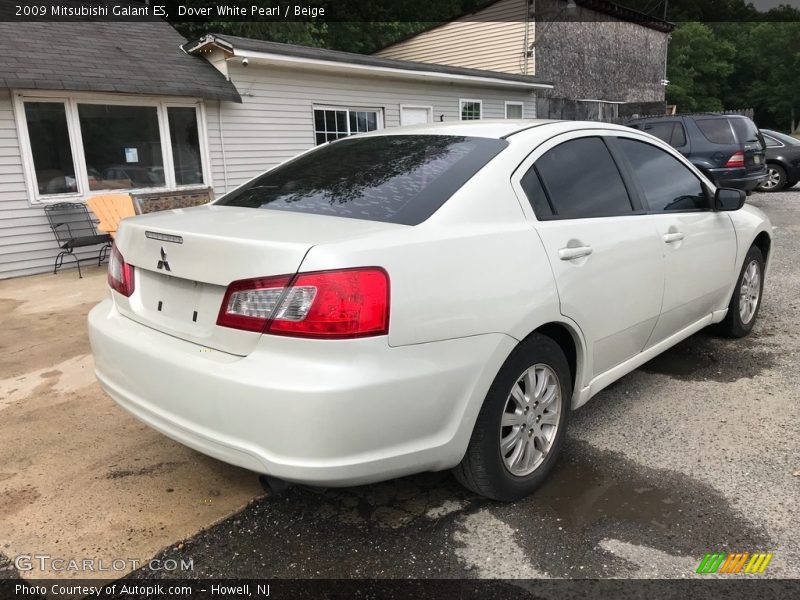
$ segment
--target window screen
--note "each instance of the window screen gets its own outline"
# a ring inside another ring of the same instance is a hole
[[[535,162],[556,216],[563,218],[580,218],[610,216],[633,212],[631,202],[619,171],[604,142],[598,137],[589,137],[567,141],[548,151]]]
[[[520,103],[509,103],[505,105],[506,119],[523,119],[523,105]]]
[[[698,127],[706,139],[712,143],[723,144],[735,144],[736,140],[734,139],[733,132],[727,118],[714,118],[712,119],[696,119],[695,121]]]
[[[628,159],[644,191],[646,200],[651,211],[680,211],[709,209],[708,201],[700,181],[688,168],[675,158],[662,150],[646,143],[629,139],[619,138],[619,146]]]
[[[303,155],[270,171],[220,199],[216,204],[316,214],[415,225],[425,220],[440,207],[468,180],[507,145],[506,140],[457,136],[431,135],[392,135],[345,139]]]

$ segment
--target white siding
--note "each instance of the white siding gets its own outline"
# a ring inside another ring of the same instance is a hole
[[[54,261],[59,249],[41,206],[31,206],[25,182],[19,143],[10,94],[8,90],[0,90],[0,279],[42,272],[52,269]],[[78,256],[97,256],[98,246]],[[63,267],[72,267],[72,259],[66,259]]]
[[[488,70],[517,74],[533,74],[533,60],[529,58],[527,73],[524,68],[525,30],[527,24],[529,37],[528,44],[533,41],[533,24],[528,24],[528,0],[502,0],[472,15],[444,24],[378,51],[374,54],[381,57]]]
[[[525,118],[535,118],[535,96],[531,91],[492,88],[470,85],[455,85],[381,78],[369,75],[359,76],[284,69],[252,65],[246,68],[231,60],[228,65],[233,81],[242,95],[243,104],[222,103],[221,112],[223,127],[220,135],[218,104],[208,106],[209,138],[215,191],[218,195],[239,185],[267,169],[314,145],[313,105],[374,108],[383,110],[385,127],[397,127],[400,123],[400,105],[432,106],[434,122],[443,116],[445,121],[459,120],[459,99],[479,99],[483,101],[483,118],[505,118],[505,101],[523,101]],[[221,138],[224,138],[225,164],[223,168],[223,148]]]

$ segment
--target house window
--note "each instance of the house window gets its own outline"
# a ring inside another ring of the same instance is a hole
[[[505,119],[523,119],[523,102],[505,102]]]
[[[64,103],[42,102],[25,103],[25,117],[29,136],[37,188],[40,195],[72,193],[77,191],[77,185],[65,107]]]
[[[178,187],[207,184],[207,162],[201,111],[197,105],[175,104],[155,100],[138,102],[98,102],[88,95],[77,98],[18,98],[24,122],[19,124],[24,148],[32,198],[47,199],[105,190],[170,189]]]
[[[381,110],[374,109],[314,108],[315,141],[317,145],[358,133],[373,131],[381,128]]]
[[[153,106],[135,106],[88,104],[78,104],[79,120],[90,190],[97,190],[163,187],[166,182],[161,146],[157,108]]]
[[[482,118],[482,100],[460,100],[460,120],[478,120]]]

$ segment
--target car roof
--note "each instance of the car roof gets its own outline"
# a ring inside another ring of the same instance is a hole
[[[524,131],[547,126],[547,130],[554,127],[564,131],[601,128],[606,129],[630,129],[624,126],[601,122],[534,119],[480,119],[482,120],[444,122],[384,129],[362,134],[358,136],[421,135],[448,135],[502,139]]]

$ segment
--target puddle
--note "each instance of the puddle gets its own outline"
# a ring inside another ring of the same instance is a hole
[[[618,453],[601,451],[577,440],[568,440],[566,451],[548,480],[534,495],[512,506],[495,507],[493,514],[517,529],[522,542],[534,558],[534,565],[554,576],[612,576],[627,573],[631,567],[629,562],[602,550],[603,540],[612,539],[682,557],[701,557],[710,549],[769,549],[770,541],[766,534],[732,508],[726,498],[714,488],[677,472],[644,468]]]
[[[751,378],[774,365],[774,359],[771,353],[754,350],[748,340],[724,340],[702,332],[676,345],[639,368],[646,372],[667,375],[684,380],[698,381],[709,380],[725,383],[732,382],[742,378]]]

